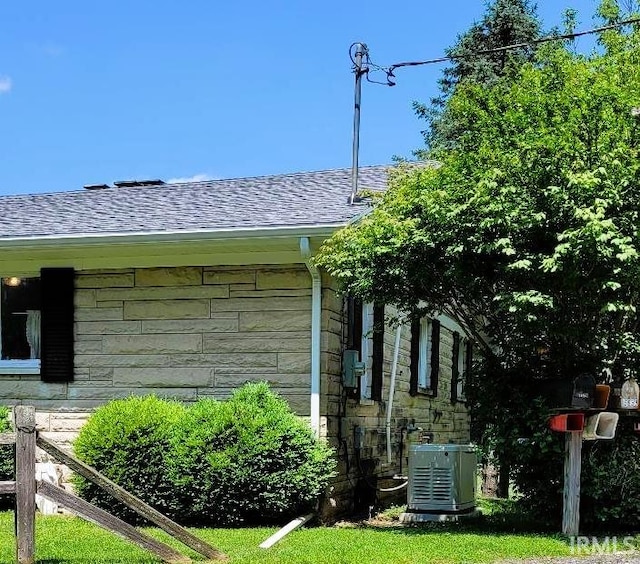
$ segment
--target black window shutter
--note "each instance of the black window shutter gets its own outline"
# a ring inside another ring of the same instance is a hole
[[[373,400],[380,401],[382,397],[383,368],[384,354],[384,304],[375,303],[373,311],[373,321],[372,350],[372,381],[371,396]]]
[[[472,366],[473,362],[473,342],[468,339],[467,344],[465,359],[464,387],[468,386],[471,379]],[[466,392],[465,395],[466,398]]]
[[[431,388],[435,398],[438,394],[439,360],[440,338],[440,323],[436,318],[431,321],[432,326],[431,341]]]
[[[453,332],[452,362],[451,392],[451,403],[458,401],[458,382],[460,377],[459,370],[458,359],[460,347],[460,334],[457,332]]]
[[[347,350],[357,350],[361,354],[362,344],[363,322],[363,305],[360,299],[349,297],[347,300]]]
[[[41,274],[41,379],[45,382],[67,382],[73,380],[74,362],[73,308],[74,294],[74,270],[70,268],[42,268]]]
[[[419,360],[420,338],[420,319],[416,318],[412,320],[411,329],[411,339],[410,362],[410,395],[414,396],[418,394],[418,382]]]

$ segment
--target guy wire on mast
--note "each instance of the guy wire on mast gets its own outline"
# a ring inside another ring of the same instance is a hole
[[[362,201],[358,194],[358,170],[362,77],[365,76],[368,82],[390,86],[396,86],[394,71],[399,68],[420,66],[440,63],[467,58],[471,56],[500,52],[523,48],[552,41],[562,41],[615,29],[628,25],[640,23],[640,17],[635,17],[611,24],[574,33],[549,35],[526,43],[519,43],[488,49],[481,50],[463,55],[453,54],[426,60],[399,62],[385,67],[371,62],[367,45],[360,42],[354,42],[349,49],[349,53],[355,78],[354,111],[352,155],[351,192],[348,203],[352,204]],[[374,80],[369,77],[370,70],[384,72],[386,76],[386,82]]]

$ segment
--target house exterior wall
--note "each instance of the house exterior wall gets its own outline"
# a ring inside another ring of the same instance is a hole
[[[224,398],[247,380],[267,380],[275,391],[284,397],[299,416],[310,416],[311,278],[305,265],[183,267],[77,271],[75,301],[75,379],[71,383],[53,384],[41,382],[38,375],[0,375],[0,403],[12,405],[23,403],[37,406],[37,425],[51,438],[67,447],[94,408],[112,399],[151,393],[192,403],[202,397]],[[342,352],[345,346],[345,321],[344,302],[330,277],[323,275],[322,303],[320,433],[336,450],[340,473],[334,481],[323,510],[326,519],[370,502],[375,494],[367,484],[397,485],[379,478],[407,471],[407,440],[418,440],[417,432],[408,438],[402,427],[412,424],[434,434],[434,441],[462,443],[469,441],[469,422],[465,404],[450,402],[453,333],[441,327],[439,394],[437,398],[409,395],[411,328],[403,327],[392,421],[393,463],[386,465],[385,416],[396,329],[385,326],[382,402],[363,402],[346,397],[342,382]],[[355,449],[355,427],[364,429],[362,449]],[[63,482],[69,473],[64,469]],[[396,494],[401,500],[405,491]]]
[[[311,295],[311,280],[305,265],[257,266],[242,267],[189,267],[78,271],[75,284],[75,373],[73,383],[42,383],[38,375],[0,375],[0,403],[7,404],[28,403],[36,406],[41,427],[63,443],[71,439],[92,409],[112,399],[152,393],[188,402],[204,397],[224,398],[247,380],[266,380],[302,416],[309,416]]]
[[[365,509],[377,501],[405,500],[406,490],[388,494],[374,491],[373,487],[392,487],[402,483],[388,478],[401,473],[406,476],[408,443],[421,440],[425,432],[433,433],[433,443],[468,443],[470,439],[470,422],[467,408],[463,402],[451,402],[451,389],[453,341],[453,331],[442,325],[440,335],[438,392],[435,398],[424,394],[410,395],[410,375],[411,329],[408,323],[402,329],[391,422],[392,464],[387,464],[385,423],[396,330],[385,321],[382,401],[362,401],[347,397],[342,385],[341,352],[346,346],[346,315],[344,301],[329,278],[325,277],[323,285],[322,394],[322,411],[326,416],[327,436],[338,455],[339,475],[334,482],[331,494],[326,501],[324,511],[327,517],[349,510]],[[362,448],[356,449],[355,432],[357,427],[363,430]],[[405,429],[409,424],[422,430],[407,434]],[[386,316],[394,313],[390,308],[386,308]]]

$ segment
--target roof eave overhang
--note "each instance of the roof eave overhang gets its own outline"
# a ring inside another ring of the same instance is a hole
[[[86,233],[55,235],[42,235],[0,238],[0,249],[37,248],[77,246],[81,247],[94,246],[107,246],[116,245],[176,243],[194,241],[229,241],[245,239],[257,239],[311,237],[327,237],[348,223],[338,223],[301,226],[285,226],[248,228],[153,231],[126,233],[114,233],[94,234]]]

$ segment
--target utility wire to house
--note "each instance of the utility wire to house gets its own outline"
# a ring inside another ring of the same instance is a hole
[[[425,60],[400,62],[387,66],[383,66],[373,63],[370,58],[368,50],[365,45],[364,63],[360,70],[366,77],[369,82],[391,86],[396,85],[394,71],[399,68],[420,66],[440,63],[467,58],[474,56],[510,51],[548,42],[569,40],[588,35],[596,34],[615,29],[640,22],[640,17],[635,17],[611,24],[577,32],[562,34],[555,34],[525,42],[487,49],[459,55],[453,54]],[[387,83],[369,79],[368,74],[371,70],[385,72],[387,76]],[[355,61],[351,54],[355,43],[350,47],[350,56],[355,68]]]
[[[611,24],[581,31],[563,34],[555,34],[532,40],[528,42],[512,44],[504,46],[476,51],[460,55],[453,54],[424,60],[399,62],[386,66],[378,65],[371,60],[367,45],[356,41],[349,47],[349,56],[353,65],[352,69],[355,75],[354,117],[353,130],[351,189],[351,194],[347,203],[352,204],[359,202],[358,191],[358,164],[362,77],[364,76],[368,82],[388,86],[396,86],[394,71],[400,68],[422,66],[463,59],[475,56],[509,51],[549,42],[569,40],[588,35],[597,34],[622,27],[628,25],[640,23],[640,17],[635,17]],[[386,74],[386,82],[373,79],[368,75],[372,71],[382,72]]]

